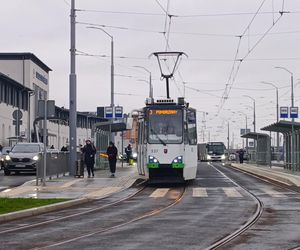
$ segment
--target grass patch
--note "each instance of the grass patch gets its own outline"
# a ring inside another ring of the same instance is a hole
[[[0,198],[0,214],[3,214],[22,210],[37,207],[48,205],[65,201],[70,200],[68,199],[43,199],[25,198]]]

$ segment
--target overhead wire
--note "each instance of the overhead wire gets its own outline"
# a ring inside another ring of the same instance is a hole
[[[235,68],[236,60],[234,60],[233,64],[232,69],[229,76],[224,93],[221,98],[219,106],[218,113],[220,112],[224,104],[228,98],[232,87],[238,74],[241,64],[248,56],[257,46],[264,38],[269,32],[276,24],[286,12],[285,13],[283,9],[279,12],[281,14],[280,15],[274,22],[265,32],[252,47],[248,49],[247,53],[240,59],[238,60],[239,62],[236,68],[234,75],[233,74]],[[260,10],[266,1],[267,0],[263,0],[252,19],[251,20],[242,34],[239,38],[241,40],[249,29],[250,29],[251,25],[258,14]],[[237,53],[236,51],[235,57],[237,56],[240,45],[240,41],[239,40],[238,46]]]

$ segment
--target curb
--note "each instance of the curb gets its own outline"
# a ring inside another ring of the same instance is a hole
[[[237,169],[253,174],[257,176],[275,181],[282,183],[289,186],[297,186],[294,182],[290,180],[290,179],[276,173],[266,172],[265,170],[255,169],[249,169],[249,167],[245,167],[235,166],[231,164],[230,166]]]
[[[91,199],[85,198],[81,198],[79,199],[72,200],[70,201],[62,202],[54,204],[23,210],[9,213],[0,215],[0,223],[6,222],[27,217],[38,215],[46,213],[63,209],[68,208],[72,206],[83,204],[88,202],[92,200]]]

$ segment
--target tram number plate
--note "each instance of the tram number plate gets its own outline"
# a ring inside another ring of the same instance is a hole
[[[151,149],[151,153],[158,153],[158,149]]]

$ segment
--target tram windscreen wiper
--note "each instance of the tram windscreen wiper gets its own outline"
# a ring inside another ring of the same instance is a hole
[[[151,127],[150,130],[157,138],[165,147],[166,145],[166,144],[158,135]]]

